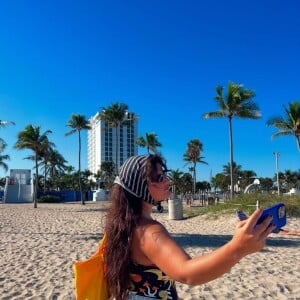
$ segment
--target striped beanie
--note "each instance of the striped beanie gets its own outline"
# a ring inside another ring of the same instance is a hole
[[[157,203],[152,197],[149,192],[148,188],[147,179],[147,173],[146,169],[148,158],[149,160],[150,155],[139,155],[137,156],[133,156],[129,158],[124,162],[120,168],[119,175],[115,179],[114,183],[115,183],[121,186],[127,191],[138,198],[147,202],[151,204],[156,205]]]

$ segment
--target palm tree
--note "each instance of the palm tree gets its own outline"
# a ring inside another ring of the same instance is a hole
[[[233,161],[231,165],[231,163],[226,164],[228,165],[223,165],[223,174],[227,177],[225,178],[230,178],[231,176],[231,167],[232,165],[233,182],[237,182],[237,181],[240,176],[242,171],[242,167],[241,165],[237,165],[236,162]],[[227,182],[229,183],[229,179]],[[230,182],[231,184],[231,179]]]
[[[84,130],[88,130],[92,128],[89,124],[89,122],[84,115],[78,114],[72,114],[70,119],[68,121],[67,126],[68,126],[73,129],[65,134],[65,136],[68,136],[73,134],[77,132],[78,134],[78,146],[79,144],[78,151],[78,178],[80,194],[80,199],[83,206],[85,204],[82,193],[81,176],[81,131]]]
[[[40,129],[42,128],[39,126],[34,126],[30,124],[25,127],[25,130],[18,133],[18,139],[14,146],[15,148],[20,150],[27,149],[32,150],[34,154],[35,168],[35,179],[33,199],[35,209],[37,206],[38,178],[39,178],[38,171],[38,162],[40,158],[40,154],[45,141],[48,141],[48,134],[52,133],[52,131],[48,130],[41,134]]]
[[[180,186],[182,183],[181,176],[182,178],[183,173],[178,169],[174,170],[171,170],[169,175],[168,178],[170,179],[172,187],[172,192],[174,197],[176,198],[177,191]]]
[[[153,133],[146,133],[145,139],[143,136],[138,137],[136,141],[136,144],[141,147],[146,147],[147,149],[148,154],[149,154],[151,150],[155,155],[157,152],[157,147],[161,147],[163,145],[158,141],[157,136],[157,134]]]
[[[49,158],[49,152],[51,148],[51,147],[55,146],[54,143],[50,142],[47,137],[42,143],[40,146],[39,155],[39,160],[38,167],[41,167],[42,165],[44,172],[43,181],[43,185],[44,195],[46,192],[46,182],[47,170],[47,166]],[[31,155],[27,157],[26,158],[26,159],[35,160],[35,155]]]
[[[253,102],[252,99],[255,95],[254,91],[244,89],[243,84],[236,84],[232,82],[229,82],[226,95],[223,95],[223,86],[217,86],[216,89],[217,94],[214,99],[215,99],[219,107],[219,111],[210,112],[203,114],[204,119],[213,118],[222,118],[224,117],[228,119],[229,129],[229,136],[230,158],[230,175],[231,181],[230,198],[233,198],[234,189],[233,168],[233,144],[232,123],[232,119],[235,117],[240,118],[259,119],[261,116],[259,109],[256,103]]]
[[[189,167],[188,170],[190,173],[192,177],[194,173],[194,167]]]
[[[49,151],[49,158],[48,156],[49,165],[48,167],[50,174],[51,177],[55,177],[59,172],[61,172],[65,171],[67,167],[65,165],[67,162],[63,156],[56,150],[52,148],[50,148]]]
[[[82,183],[83,189],[86,195],[86,198],[89,198],[88,193],[89,195],[88,191],[92,190],[95,185],[95,183],[92,178],[93,174],[90,170],[86,169],[82,171]]]
[[[2,153],[5,149],[7,145],[1,138],[0,140],[0,167],[2,167],[5,171],[6,173],[8,170],[8,166],[5,162],[5,160],[9,160],[10,158],[10,156],[8,155],[3,155]]]
[[[122,125],[129,124],[129,123],[132,119],[128,118],[128,105],[123,103],[119,103],[117,102],[112,104],[106,108],[102,107],[102,111],[100,112],[99,113],[97,118],[102,121],[106,122],[107,127],[108,128],[106,129],[115,128],[116,146],[116,151],[115,155],[116,155],[115,161],[116,173],[118,172],[118,169],[120,165],[119,156],[119,137],[118,133],[119,131],[119,127]]]
[[[44,142],[42,146],[42,151],[41,153],[42,161],[44,169],[44,193],[46,193],[46,186],[48,169],[50,162],[51,156],[54,151],[53,147],[55,147],[55,144],[47,140],[47,141]]]
[[[227,176],[222,173],[217,173],[216,176],[211,179],[212,184],[216,192],[217,188],[223,192],[227,191],[228,185]]]
[[[285,180],[284,181],[284,185],[287,191],[288,191],[293,188],[297,186],[298,179],[298,175],[300,175],[296,172],[291,170],[285,170],[284,175]]]
[[[259,179],[260,183],[260,187],[262,191],[265,191],[269,192],[271,191],[274,184],[273,181],[273,179],[268,177],[260,177]]]
[[[0,128],[3,127],[5,127],[9,125],[14,125],[16,124],[12,121],[6,121],[0,120]],[[3,147],[2,150],[2,152],[7,145],[5,141],[1,138],[0,139],[1,147]]]
[[[16,124],[12,121],[6,121],[0,120],[0,127],[6,127],[8,125],[14,125]]]
[[[239,176],[240,176],[239,179],[240,182],[239,187],[244,190],[248,185],[253,183],[254,179],[258,176],[257,175],[253,170],[242,170]]]
[[[99,168],[95,174],[93,174],[93,178],[94,177],[96,182],[95,189],[101,189],[103,186],[103,182],[100,180],[103,180],[104,175],[103,172],[103,170],[102,172]]]
[[[300,152],[300,102],[296,101],[295,101],[288,104],[288,107],[284,106],[283,106],[285,114],[285,118],[284,118],[280,116],[274,116],[270,118],[267,122],[267,126],[273,126],[278,129],[278,132],[272,135],[271,137],[272,139],[276,138],[280,136],[284,136],[291,135],[295,137],[297,144],[298,149]]]
[[[47,171],[50,175],[51,187],[57,190],[58,188],[57,182],[59,181],[60,177],[60,176],[66,169],[67,168],[65,164],[67,163],[67,162],[61,154],[56,150],[50,147],[48,157]]]
[[[184,173],[181,177],[181,192],[185,194],[190,192],[192,189],[193,184],[193,180],[192,175],[188,173]]]
[[[114,179],[114,175],[115,166],[114,162],[110,161],[103,161],[100,167],[100,170],[104,184],[104,186],[107,190],[108,189],[112,186]]]
[[[192,139],[188,144],[187,150],[183,158],[187,163],[191,163],[193,167],[193,194],[195,194],[196,182],[196,167],[197,163],[207,164],[209,164],[201,159],[205,158],[201,156],[201,152],[203,152],[203,146],[199,139]]]

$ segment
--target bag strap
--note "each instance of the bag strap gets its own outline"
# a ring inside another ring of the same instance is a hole
[[[106,236],[107,236],[105,232],[100,242],[99,247],[100,248],[104,248],[106,245],[106,240],[107,240]]]
[[[96,252],[93,256],[94,258],[94,256],[98,256],[99,254],[103,254],[105,251],[107,236],[106,238],[106,234],[105,232],[99,244],[98,248]]]

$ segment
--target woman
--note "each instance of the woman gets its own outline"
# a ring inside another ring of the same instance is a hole
[[[111,190],[111,197],[112,205],[107,217],[106,227],[107,241],[107,271],[106,275],[112,299],[120,300],[127,299],[178,299],[175,284],[175,280],[190,285],[203,284],[220,276],[226,272],[242,258],[263,248],[267,237],[274,228],[269,217],[260,225],[254,226],[262,213],[258,208],[248,219],[240,222],[236,227],[235,233],[231,241],[216,250],[202,256],[191,258],[173,239],[163,225],[151,218],[152,206],[170,197],[170,183],[166,175],[167,168],[161,157],[157,155],[141,155],[131,157],[124,162]]]

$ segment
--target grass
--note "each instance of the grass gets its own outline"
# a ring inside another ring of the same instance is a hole
[[[300,217],[300,196],[283,196],[264,194],[243,194],[236,196],[233,200],[229,200],[224,203],[214,204],[202,207],[197,206],[187,207],[184,208],[183,214],[185,218],[189,218],[200,215],[206,215],[209,217],[217,217],[218,215],[231,214],[235,214],[236,210],[240,209],[244,211],[248,215],[252,213],[255,209],[256,203],[258,199],[261,208],[266,208],[279,202],[283,202],[286,206],[287,216],[290,217]]]

